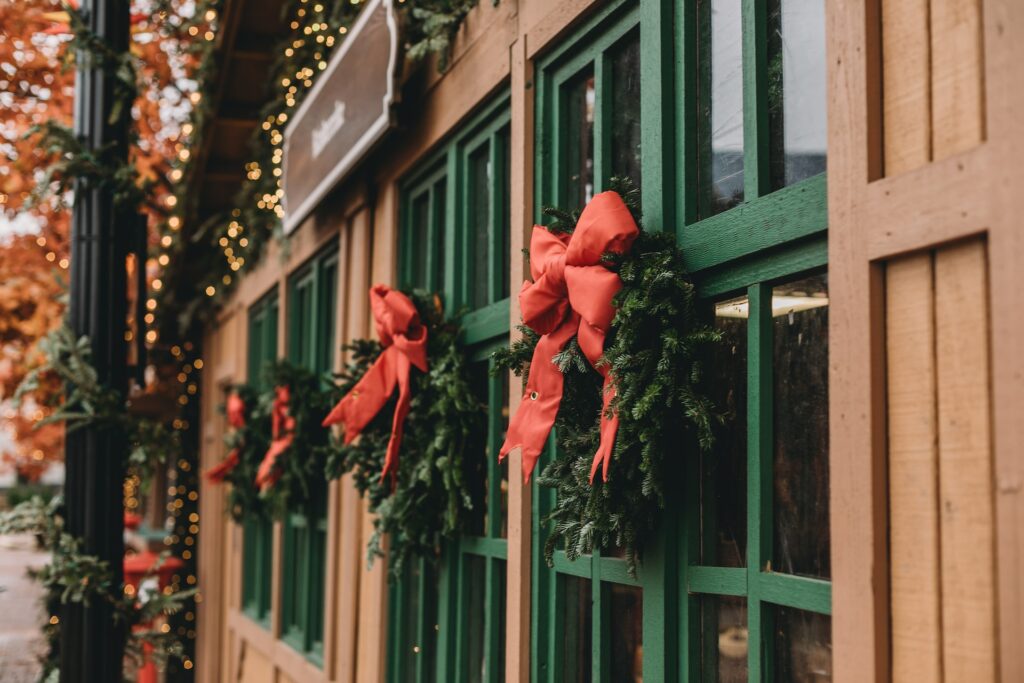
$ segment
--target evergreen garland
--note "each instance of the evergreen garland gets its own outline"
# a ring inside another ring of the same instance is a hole
[[[565,376],[564,394],[555,424],[558,450],[538,479],[539,484],[556,490],[555,506],[545,520],[550,530],[543,553],[550,567],[555,549],[561,545],[571,561],[596,550],[623,548],[630,573],[635,574],[640,554],[660,522],[667,490],[679,490],[683,460],[711,447],[714,425],[723,419],[701,388],[702,359],[707,348],[719,340],[719,334],[700,320],[695,309],[695,289],[685,270],[683,256],[671,234],[643,232],[638,206],[639,194],[626,180],[615,178],[612,185],[629,207],[641,231],[629,253],[606,256],[609,267],[618,271],[624,286],[613,301],[616,311],[602,361],[610,366],[617,393],[611,404],[620,420],[607,482],[589,482],[590,467],[599,442],[602,378],[590,365],[574,338],[554,360]],[[526,374],[539,335],[521,325],[522,339],[495,354],[497,370]],[[544,210],[555,221],[547,228],[554,233],[572,233],[581,211]]]
[[[271,429],[271,415],[277,387],[289,387],[288,413],[295,421],[292,444],[277,460],[275,469],[280,475],[277,481],[259,494],[261,504],[274,519],[282,519],[288,512],[305,512],[310,515],[325,503],[324,473],[330,447],[330,432],[320,425],[339,397],[325,378],[303,367],[287,361],[278,361],[267,369],[265,386],[271,387],[261,394],[251,422],[262,425],[251,432],[258,438],[265,434],[269,444]],[[257,468],[266,449],[262,451],[254,450],[252,454],[258,457]]]
[[[230,484],[226,494],[227,510],[231,517],[239,523],[247,519],[269,516],[269,512],[255,484],[257,471],[270,442],[270,416],[258,390],[248,385],[239,385],[231,388],[241,399],[245,407],[245,424],[226,433],[225,442],[230,451],[238,451],[238,463],[224,478],[224,482]]]
[[[368,498],[374,517],[374,531],[368,543],[367,558],[371,565],[376,556],[383,556],[382,538],[389,535],[388,557],[391,577],[398,578],[406,561],[414,556],[436,558],[443,543],[465,532],[472,514],[482,509],[481,487],[472,485],[486,478],[485,450],[486,408],[470,388],[466,358],[459,340],[460,327],[453,321],[445,321],[437,299],[421,291],[409,294],[427,331],[428,373],[412,368],[412,399],[399,455],[396,486],[381,476],[396,401],[394,397],[350,446],[336,441],[327,460],[327,477],[334,478],[351,472],[357,490]],[[381,352],[378,342],[362,339],[346,347],[351,359],[339,377],[340,395],[348,394]]]

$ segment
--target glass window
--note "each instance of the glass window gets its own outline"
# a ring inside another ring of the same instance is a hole
[[[562,649],[563,672],[560,680],[570,683],[589,683],[592,679],[592,614],[591,581],[572,576],[560,576],[559,580],[563,602],[561,617],[564,627],[559,636]]]
[[[701,654],[701,680],[716,683],[748,683],[748,639],[746,599],[742,597],[705,595],[700,598],[702,643]]]
[[[741,4],[735,0],[697,0],[699,72],[697,84],[699,156],[698,163],[698,213],[702,219],[739,205],[744,197],[743,46]]]
[[[772,569],[776,571],[825,578],[830,577],[828,386],[828,301],[826,276],[822,275],[776,286],[772,291],[774,442],[773,471],[774,477],[773,494],[774,547]]]
[[[592,66],[573,79],[566,88],[564,100],[566,113],[567,147],[565,157],[567,172],[566,205],[582,207],[593,197],[595,191],[594,158],[594,131],[596,90],[594,73]]]
[[[831,620],[827,615],[786,607],[778,607],[775,611],[774,658],[774,680],[795,683],[823,683],[832,680]]]
[[[611,616],[609,640],[611,680],[626,683],[643,683],[643,649],[642,645],[643,623],[642,593],[639,588],[612,583],[605,583]]]
[[[827,142],[826,101],[825,17],[825,0],[768,0],[768,103],[771,181],[771,190],[787,186],[825,171]]]
[[[638,31],[633,33],[613,48],[610,56],[612,71],[611,163],[610,176],[622,176],[630,179],[639,187],[641,183],[640,70],[641,55]]]

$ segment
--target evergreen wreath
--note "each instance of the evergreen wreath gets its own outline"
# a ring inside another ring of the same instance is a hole
[[[254,427],[251,433],[259,443],[268,445],[272,439],[270,417],[278,386],[289,388],[288,414],[295,420],[293,439],[287,450],[277,459],[274,470],[279,476],[274,483],[258,494],[260,504],[271,517],[282,520],[288,512],[302,511],[310,515],[325,505],[324,469],[330,448],[330,434],[321,427],[321,423],[338,397],[326,378],[299,365],[281,360],[267,368],[265,385],[270,388],[260,394],[252,419]],[[263,446],[262,450],[253,450],[257,469],[267,449]],[[245,493],[247,510],[259,509]],[[254,488],[255,470],[248,484]]]
[[[269,511],[255,484],[257,470],[270,442],[270,423],[269,414],[258,390],[248,385],[235,385],[231,390],[239,396],[244,406],[244,423],[226,433],[224,440],[229,450],[237,452],[238,462],[224,477],[223,481],[231,485],[226,494],[227,511],[235,521],[242,522],[248,519],[269,517]]]
[[[551,567],[555,548],[562,546],[571,561],[596,549],[623,548],[630,573],[635,575],[639,557],[659,523],[665,504],[665,491],[674,489],[682,474],[681,456],[711,448],[714,425],[724,420],[701,388],[702,360],[708,347],[721,337],[698,317],[695,307],[695,289],[684,267],[683,255],[670,233],[643,231],[639,208],[639,191],[626,179],[612,178],[611,189],[620,194],[641,231],[631,250],[621,255],[607,254],[604,258],[609,268],[617,271],[624,285],[613,301],[616,311],[602,360],[610,367],[617,393],[611,404],[620,420],[607,481],[589,481],[591,464],[598,446],[603,380],[584,355],[574,337],[553,360],[564,375],[564,392],[554,427],[558,451],[537,480],[540,485],[556,489],[554,507],[544,520],[550,527],[543,554]],[[525,381],[539,335],[521,324],[522,339],[495,353],[495,372],[512,371]],[[544,213],[555,220],[546,228],[553,233],[572,233],[581,212],[545,208]]]
[[[475,482],[486,478],[485,443],[486,427],[484,403],[473,393],[468,378],[468,363],[459,339],[460,329],[456,321],[445,321],[438,298],[419,291],[407,294],[417,308],[421,322],[427,329],[428,373],[412,369],[412,397],[399,456],[396,484],[381,476],[396,400],[394,396],[362,432],[359,438],[347,446],[336,440],[327,461],[327,477],[334,478],[350,472],[358,492],[367,497],[374,516],[374,531],[368,543],[367,560],[371,566],[376,556],[383,556],[382,539],[386,533],[390,538],[388,553],[390,576],[398,579],[407,560],[414,556],[436,558],[444,541],[455,538],[467,529],[471,515],[484,505]],[[347,394],[363,376],[382,350],[374,340],[359,340],[345,347],[351,358],[338,378],[340,394]]]

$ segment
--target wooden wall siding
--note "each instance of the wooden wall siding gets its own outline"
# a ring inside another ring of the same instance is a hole
[[[882,103],[885,174],[892,175],[922,166],[930,161],[942,159],[975,146],[984,139],[984,86],[981,21],[982,15],[981,0],[881,0]]]
[[[886,319],[888,394],[889,464],[890,575],[892,598],[892,666],[894,683],[916,683],[920,681],[941,681],[942,653],[939,578],[939,513],[936,396],[934,280],[931,252],[893,260],[886,267]]]
[[[830,378],[834,672],[837,682],[904,680],[1024,681],[1024,484],[1024,421],[1019,418],[1024,399],[1024,321],[1018,299],[1024,288],[1024,229],[1022,225],[1024,132],[1019,123],[1024,101],[1018,66],[1024,62],[1024,2],[1004,0],[941,1],[849,0],[827,4],[829,119],[828,191],[830,294]],[[922,74],[923,35],[927,35],[928,74]],[[921,121],[927,121],[929,149],[925,155]]]
[[[996,680],[993,499],[990,429],[989,338],[987,263],[984,241],[976,240],[937,250],[935,258],[935,290],[939,447],[939,471],[943,647],[943,669],[947,683],[983,683]]]
[[[886,264],[886,319],[889,437],[889,518],[893,680],[897,683],[921,681],[995,681],[995,623],[991,452],[989,434],[989,325],[987,303],[987,267],[984,241],[976,240],[894,260]]]

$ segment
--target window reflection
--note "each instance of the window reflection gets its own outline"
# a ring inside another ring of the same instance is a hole
[[[697,115],[699,147],[698,172],[698,212],[702,219],[738,205],[744,198],[743,133],[743,71],[741,3],[734,0],[699,0],[697,7],[698,27],[698,111]]]
[[[566,157],[568,173],[565,204],[569,207],[584,207],[594,195],[594,143],[593,136],[596,96],[593,69],[588,69],[569,85],[566,99],[567,111],[567,144]]]
[[[775,611],[775,635],[774,680],[795,683],[822,683],[832,680],[831,616],[785,607],[777,607]]]
[[[768,74],[770,169],[772,189],[784,187],[825,171],[827,142],[826,113],[826,81],[824,0],[768,0]]]
[[[639,588],[616,584],[606,584],[608,597],[610,601],[610,629],[609,640],[611,672],[610,680],[625,683],[642,683],[643,679],[642,663],[643,659],[642,634],[642,592]]]
[[[736,567],[746,566],[747,505],[746,500],[747,462],[747,425],[746,421],[747,371],[747,297],[716,303],[714,325],[723,337],[723,341],[712,349],[709,390],[716,406],[727,413],[727,423],[717,431],[713,453],[701,458],[701,563],[705,565]]]
[[[480,556],[466,555],[464,561],[464,570],[467,576],[464,611],[464,617],[467,628],[466,636],[467,640],[466,646],[467,660],[466,665],[467,679],[468,683],[482,683],[486,677],[485,668],[484,641],[485,635],[484,620],[488,607],[485,601],[486,559]]]
[[[634,33],[613,49],[611,58],[612,68],[612,124],[611,133],[612,163],[610,177],[621,176],[628,178],[639,188],[641,184],[641,138],[640,115],[641,92],[639,35]]]
[[[470,265],[472,274],[471,289],[469,297],[472,308],[480,308],[490,302],[489,291],[490,266],[491,262],[489,244],[491,204],[490,203],[491,169],[489,144],[484,143],[469,156],[469,213],[470,223],[467,227],[472,236],[472,261]]]
[[[772,570],[824,578],[830,577],[828,387],[828,301],[826,275],[820,275],[774,287],[772,296],[773,318],[774,425],[773,486],[773,542]]]
[[[700,680],[721,683],[748,683],[748,646],[747,603],[744,597],[706,595],[701,597],[701,624],[702,642],[701,662],[702,676]]]
[[[411,211],[411,231],[409,248],[411,256],[411,284],[416,287],[424,288],[428,286],[427,279],[427,258],[429,242],[430,217],[429,192],[424,192],[413,200]]]
[[[590,683],[592,666],[592,602],[591,581],[576,577],[563,575],[559,577],[559,588],[564,601],[562,615],[564,627],[563,633],[555,635],[561,640],[563,672],[560,680],[566,683]]]

